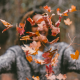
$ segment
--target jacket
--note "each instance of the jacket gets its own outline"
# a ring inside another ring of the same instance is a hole
[[[40,80],[47,80],[45,76],[46,72],[45,67],[45,65],[39,65],[33,61],[34,62],[28,62],[26,58],[26,56],[24,52],[21,47],[22,46],[15,45],[17,46],[13,46],[8,49],[4,54],[0,56],[0,74],[5,73],[9,73],[7,72],[13,73],[17,76],[17,80],[26,80],[26,77],[30,79],[28,80],[33,80],[32,77],[33,76],[39,76],[40,78]],[[76,60],[72,60],[71,56],[69,55],[71,54],[75,54],[75,50],[70,46],[70,47],[68,47],[69,45],[67,43],[61,42],[60,42],[50,45],[47,44],[47,46],[46,44],[47,48],[45,47],[44,51],[43,52],[47,51],[47,49],[48,47],[48,49],[52,48],[52,50],[56,49],[58,46],[58,54],[59,52],[58,62],[56,67],[53,67],[54,74],[57,75],[61,73],[64,74],[68,72],[74,71],[75,72],[80,73],[80,57]]]

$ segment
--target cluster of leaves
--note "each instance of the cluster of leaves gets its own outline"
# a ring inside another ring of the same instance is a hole
[[[36,22],[29,17],[29,18],[26,19],[31,23],[32,27],[33,26],[37,23],[42,23],[40,22],[45,21],[45,24],[44,25],[40,24],[38,24],[39,27],[37,31],[35,32],[25,32],[29,34],[22,37],[21,38],[20,40],[27,40],[25,41],[29,40],[33,40],[33,42],[29,44],[31,45],[29,46],[28,46],[24,44],[24,48],[23,46],[22,48],[24,51],[26,55],[26,59],[30,62],[32,62],[34,59],[35,63],[37,63],[42,65],[45,64],[49,64],[49,66],[46,65],[46,70],[47,74],[46,75],[47,79],[48,79],[52,80],[56,78],[60,80],[63,79],[65,80],[66,79],[66,75],[64,74],[65,75],[60,74],[57,76],[53,75],[54,73],[53,69],[52,71],[53,68],[51,67],[56,66],[58,65],[56,63],[58,62],[57,58],[58,59],[59,54],[57,53],[58,49],[53,50],[50,48],[51,49],[43,53],[42,57],[44,57],[44,60],[37,59],[32,57],[32,55],[35,55],[39,53],[37,52],[41,46],[41,43],[47,43],[52,44],[56,43],[59,39],[59,37],[58,37],[52,41],[50,43],[47,38],[47,37],[39,33],[39,29],[40,30],[46,27],[46,28],[51,29],[52,34],[50,35],[55,36],[59,33],[60,33],[60,29],[59,26],[61,22],[61,18],[64,16],[68,16],[69,11],[70,12],[72,12],[76,11],[76,8],[73,4],[70,9],[67,10],[62,13],[60,13],[60,9],[58,7],[57,10],[57,15],[59,16],[59,20],[53,25],[51,20],[52,16],[56,15],[54,13],[50,16],[49,17],[48,13],[46,13],[42,14],[42,17],[39,17],[36,21]],[[24,35],[25,29],[24,31],[25,27],[25,23],[19,23],[19,27],[18,25],[16,25],[16,29],[20,35],[20,36],[23,35]],[[2,33],[12,27],[14,25],[12,25],[4,20],[0,19],[0,20],[6,27],[7,28],[3,30]],[[79,55],[78,49],[75,53],[75,55],[71,54],[70,55],[72,59],[78,59]],[[72,21],[71,22],[69,18],[65,20],[64,19],[64,23],[67,25],[69,25],[73,22]],[[46,6],[42,7],[49,12],[53,11],[51,9],[51,7]],[[36,77],[33,76],[32,78],[35,80],[39,80],[39,77],[38,76]],[[56,52],[56,54],[54,58],[53,57]],[[29,80],[28,78],[25,79]]]

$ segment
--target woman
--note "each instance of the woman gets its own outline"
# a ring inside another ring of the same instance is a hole
[[[26,77],[31,80],[32,80],[32,76],[39,76],[40,78],[40,80],[47,80],[46,76],[44,75],[46,74],[45,65],[38,65],[37,63],[33,62],[28,62],[26,58],[26,56],[24,52],[20,46],[16,45],[17,46],[13,46],[8,49],[1,57],[0,55],[0,74],[5,73],[11,72],[15,74],[18,80],[26,80]],[[64,74],[68,72],[75,71],[73,72],[78,72],[79,74],[80,70],[80,60],[79,62],[80,57],[78,60],[72,60],[72,57],[71,59],[70,54],[75,54],[75,53],[74,49],[70,46],[71,47],[67,48],[69,45],[63,42],[57,42],[59,43],[55,43],[53,46],[53,44],[51,45],[45,44],[46,46],[45,48],[44,45],[41,44],[41,46],[38,52],[39,56],[38,54],[37,57],[35,57],[41,59],[41,55],[43,54],[43,52],[47,51],[47,47],[48,49],[52,48],[52,50],[57,49],[57,46],[58,48],[58,54],[59,52],[58,62],[56,67],[53,67],[54,74],[57,75],[61,73]],[[26,23],[26,31],[24,32],[30,31],[35,32],[38,28],[39,26],[36,25],[32,26],[31,25],[27,20]],[[30,17],[35,21],[38,17],[40,17],[43,12],[42,11],[38,12],[36,11],[38,10],[34,10]],[[39,31],[41,34],[46,36],[47,38],[48,36],[48,32],[49,32],[47,28],[43,29],[41,30],[43,31]],[[43,23],[45,23],[44,20]],[[35,14],[36,13],[38,14]],[[30,27],[27,27],[28,26]],[[59,45],[59,48],[58,46]]]

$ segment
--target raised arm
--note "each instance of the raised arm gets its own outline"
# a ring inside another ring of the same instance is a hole
[[[15,70],[16,65],[15,67],[16,63],[15,64],[16,57],[16,52],[15,48],[17,49],[17,47],[12,47],[10,47],[4,54],[0,56],[0,74],[5,73],[12,72],[16,71]]]
[[[76,49],[75,51],[72,46],[69,46],[69,44],[62,42],[59,43],[55,43],[57,44],[51,45],[51,46],[53,50],[57,48],[58,48],[58,52],[59,54],[57,66],[53,68],[54,73],[57,75],[61,73],[62,74],[66,74],[68,72],[73,72],[71,71],[75,72],[80,73],[80,55],[79,58],[76,60],[72,60],[71,56],[69,55],[71,54],[75,54]]]
[[[71,71],[75,72],[80,73],[80,55],[79,57],[76,61],[76,59],[73,60],[70,55],[70,54],[74,54],[75,56],[75,50],[70,46],[69,48],[65,49],[62,57],[63,57],[63,65],[62,65],[64,69],[65,74],[67,72],[73,72]]]

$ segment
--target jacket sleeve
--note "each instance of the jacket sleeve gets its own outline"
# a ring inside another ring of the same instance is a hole
[[[75,58],[73,61],[70,55],[71,54],[75,54],[76,49],[75,51],[72,46],[68,46],[70,45],[64,42],[60,42],[55,44],[54,45],[52,48],[53,50],[57,48],[58,46],[58,52],[59,54],[57,66],[53,68],[53,70],[56,76],[57,75],[61,73],[62,74],[66,74],[68,72],[75,72],[80,73],[80,55],[79,57],[76,61]]]
[[[16,58],[16,53],[17,53],[15,49],[17,49],[17,47],[10,47],[4,54],[0,56],[0,74],[5,73],[6,73],[10,72],[15,71],[15,67],[16,63],[15,64]]]
[[[66,45],[65,50],[63,52],[62,58],[62,62],[63,62],[61,66],[63,68],[62,72],[63,70],[63,73],[71,72],[75,72],[80,73],[80,55],[79,57],[76,61],[76,59],[73,60],[70,55],[70,54],[74,54],[75,56],[75,51],[77,50],[75,50],[70,46],[69,48],[68,45]],[[68,47],[68,48],[67,49],[67,47]]]

